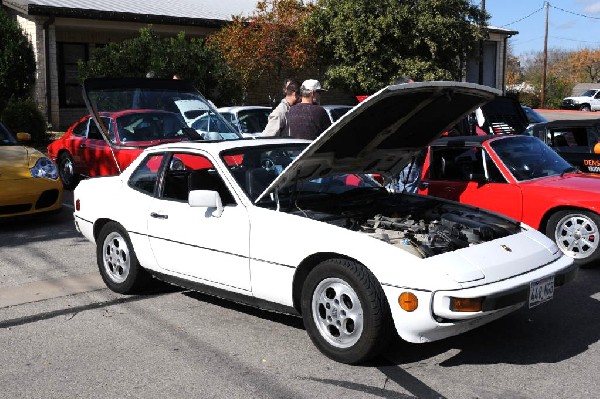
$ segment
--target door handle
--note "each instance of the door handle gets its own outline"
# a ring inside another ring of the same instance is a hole
[[[161,214],[153,212],[151,212],[150,215],[151,217],[159,219],[168,219],[168,215]]]
[[[81,144],[80,143],[79,148],[87,148],[86,144]]]
[[[423,190],[428,188],[429,186],[429,182],[423,181],[421,181],[419,185],[420,186],[419,188]]]

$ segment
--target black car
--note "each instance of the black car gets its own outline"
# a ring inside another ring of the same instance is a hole
[[[596,173],[600,173],[600,119],[590,119],[586,120],[559,120],[537,124],[528,128],[524,134],[538,137],[573,165],[578,167],[582,172]]]

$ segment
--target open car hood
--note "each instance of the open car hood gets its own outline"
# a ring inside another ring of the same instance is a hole
[[[257,202],[266,195],[283,187],[297,180],[308,180],[337,174],[373,174],[394,175],[399,173],[418,152],[476,108],[491,100],[502,92],[490,87],[470,83],[452,82],[420,82],[385,87],[359,104],[343,116],[309,145],[267,188],[256,200]]]
[[[172,138],[177,130],[181,139],[223,140],[232,139],[238,139],[243,138],[217,111],[213,104],[209,101],[190,83],[184,80],[172,79],[126,78],[92,78],[84,80],[83,89],[83,96],[87,107],[94,121],[106,139],[115,133],[110,132],[99,117],[102,114],[121,113],[126,112],[130,114],[147,112],[151,110],[165,111],[175,116],[180,123],[176,129],[172,126],[166,129],[164,121],[159,118],[142,122],[148,126],[138,124],[130,128],[149,128],[153,130],[151,136],[159,140]],[[193,122],[202,117],[205,123],[201,126],[196,127]],[[106,140],[109,145],[114,146],[110,141]]]

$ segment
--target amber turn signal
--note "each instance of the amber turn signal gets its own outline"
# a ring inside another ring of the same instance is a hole
[[[417,309],[418,305],[418,298],[413,293],[407,292],[403,292],[398,298],[398,302],[401,308],[407,312],[411,312]]]
[[[451,298],[450,306],[450,310],[457,312],[477,312],[482,310],[483,298]]]

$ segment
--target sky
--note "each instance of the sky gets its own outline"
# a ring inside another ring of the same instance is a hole
[[[548,28],[548,49],[579,50],[585,48],[600,49],[600,0],[548,0],[549,5]],[[514,54],[518,56],[525,55],[531,52],[543,51],[545,27],[546,11],[544,6],[546,2],[542,0],[485,0],[485,9],[490,16],[489,25],[514,30],[520,33],[508,39]],[[473,5],[482,5],[480,0],[472,0]]]

